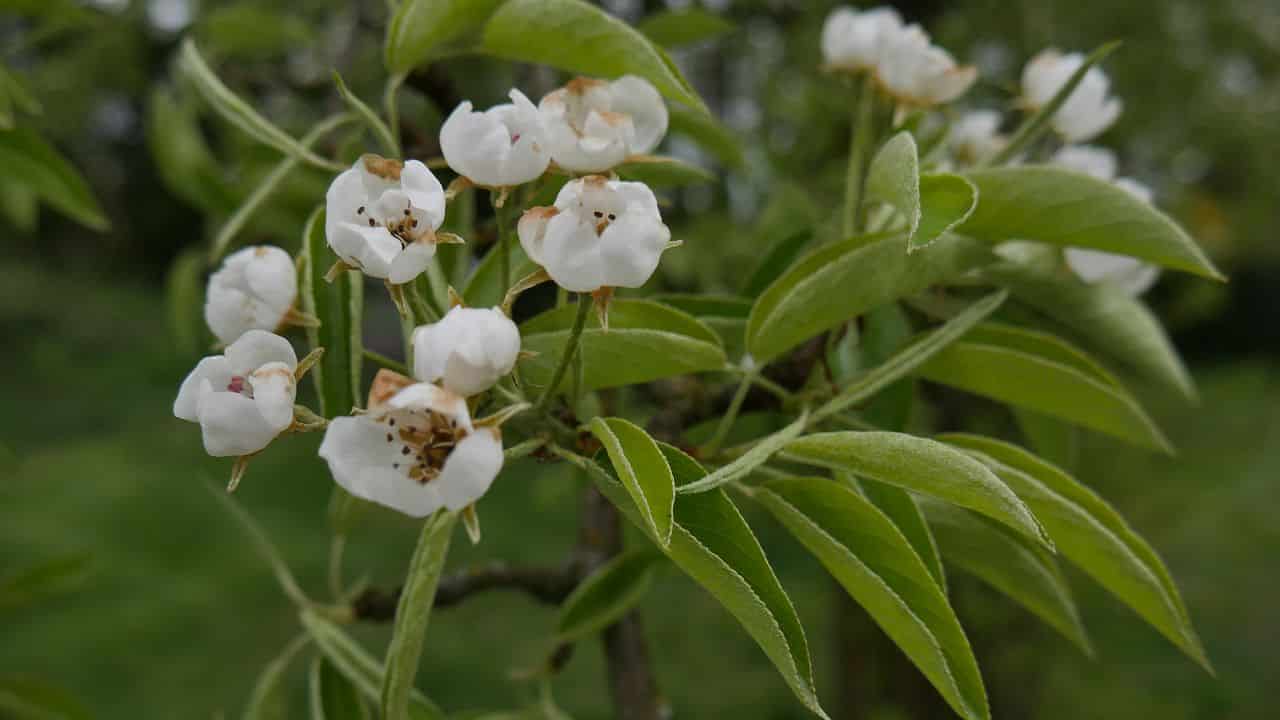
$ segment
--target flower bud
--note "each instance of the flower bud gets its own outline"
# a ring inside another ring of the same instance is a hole
[[[452,169],[475,184],[488,187],[506,187],[520,185],[540,177],[549,165],[550,159],[538,110],[527,97],[514,88],[509,95],[513,103],[495,106],[484,112],[474,112],[470,101],[463,102],[451,113],[441,129],[440,142],[444,157]]]
[[[845,5],[831,12],[826,19],[822,30],[821,45],[825,65],[830,69],[853,72],[875,70],[879,64],[882,50],[887,38],[903,29],[902,17],[894,10],[887,7],[879,7],[864,11],[858,11]]]
[[[973,66],[958,66],[947,51],[931,43],[928,34],[916,24],[888,35],[882,48],[878,77],[885,90],[905,106],[930,107],[951,101],[966,92],[976,79],[977,71]]]
[[[520,349],[520,336],[516,325],[497,308],[483,309],[454,306],[439,322],[418,327],[413,333],[414,373],[417,379],[426,382],[438,382],[447,390],[463,396],[475,395],[492,387],[499,379],[512,371]]]
[[[273,331],[279,328],[295,302],[297,295],[297,276],[293,261],[285,251],[270,245],[243,248],[227,257],[220,268],[210,276],[207,287],[204,314],[207,324],[221,343],[227,344],[232,342],[251,329]]]
[[[1050,122],[1055,131],[1071,144],[1091,140],[1111,126],[1122,112],[1122,101],[1109,95],[1109,80],[1103,71],[1096,66],[1090,68],[1076,88],[1054,114]],[[1080,53],[1063,54],[1054,49],[1047,49],[1038,54],[1025,66],[1022,76],[1022,102],[1028,109],[1037,110],[1047,105],[1085,61]]]
[[[612,82],[580,77],[543,97],[538,107],[552,159],[561,167],[572,172],[601,172],[611,169],[632,155],[649,153],[660,143],[668,128],[668,111],[658,91],[648,81],[628,74]]]

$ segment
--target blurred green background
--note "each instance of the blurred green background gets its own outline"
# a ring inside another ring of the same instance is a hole
[[[67,689],[101,718],[237,716],[261,667],[299,630],[293,612],[241,531],[205,489],[226,479],[231,463],[204,457],[196,429],[170,416],[177,384],[204,350],[190,312],[166,304],[166,274],[178,255],[201,244],[278,158],[218,122],[170,72],[177,40],[192,31],[227,83],[296,135],[340,104],[327,73],[334,66],[366,100],[378,98],[384,2],[273,2],[8,0],[0,4],[1,60],[43,104],[43,113],[26,119],[81,167],[113,221],[110,232],[94,233],[35,206],[11,178],[0,184],[0,501],[0,578],[42,561],[87,555],[87,573],[66,592],[17,608],[0,607],[0,674],[22,672]],[[1193,409],[1161,397],[1144,398],[1180,451],[1173,459],[1148,454],[1088,436],[1078,470],[1160,550],[1180,585],[1218,674],[1207,676],[1086,578],[1071,577],[1099,656],[1091,661],[1007,599],[957,574],[954,600],[977,651],[997,718],[1273,718],[1266,683],[1280,674],[1280,521],[1280,333],[1274,287],[1280,280],[1280,187],[1272,168],[1280,152],[1280,6],[1272,0],[1113,2],[1105,0],[925,0],[893,3],[984,76],[969,98],[972,106],[1009,107],[1023,61],[1045,45],[1084,50],[1118,37],[1126,43],[1107,66],[1126,113],[1102,141],[1120,152],[1124,173],[1146,181],[1232,278],[1225,286],[1167,274],[1150,297],[1201,384],[1202,403]],[[829,2],[704,2],[733,23],[732,31],[675,52],[678,62],[741,142],[741,152],[710,153],[674,132],[667,149],[717,170],[721,182],[670,193],[666,216],[686,247],[667,255],[655,288],[719,291],[734,287],[761,247],[797,215],[821,218],[839,195],[849,107],[838,83],[817,73],[817,34]],[[660,683],[679,717],[801,718],[805,716],[763,655],[708,595],[669,571],[643,604]],[[539,661],[555,622],[552,611],[517,596],[490,594],[438,614],[431,631],[420,684],[446,709],[511,707],[534,691],[510,675]],[[295,434],[256,460],[237,497],[270,533],[307,587],[321,591],[328,546],[325,507],[331,483],[315,452],[320,437]],[[573,542],[581,480],[560,468],[523,461],[506,473],[483,503],[484,543],[455,543],[457,567],[489,558],[553,564]],[[442,61],[411,76],[402,110],[410,156],[432,157],[440,115],[465,97],[487,106],[515,83],[534,97],[559,82],[556,72],[465,57]],[[806,623],[825,705],[839,708],[841,677],[832,586],[815,562],[765,517],[749,517]],[[407,564],[415,526],[388,512],[366,523],[349,551],[348,573],[392,586]],[[304,216],[322,196],[328,177],[301,171],[254,217],[240,242],[272,242],[296,250]],[[585,644],[555,685],[557,700],[577,718],[608,716],[599,648]],[[870,716],[907,718],[924,683],[894,683],[906,664],[873,649],[884,642],[867,633]],[[389,307],[372,306],[367,344],[392,352],[399,342]],[[662,2],[631,0],[603,4],[631,21],[666,7]],[[360,635],[380,649],[387,629],[368,626]]]

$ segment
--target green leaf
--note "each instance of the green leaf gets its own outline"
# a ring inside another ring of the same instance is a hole
[[[333,664],[322,655],[313,659],[309,674],[309,700],[311,720],[371,720],[371,715],[355,684],[335,668]]]
[[[967,639],[943,591],[906,538],[882,512],[847,485],[818,477],[773,481],[754,490],[752,496],[766,506],[787,529],[816,556],[855,601],[860,604],[924,674],[959,716],[974,719],[991,717],[978,665]]]
[[[992,468],[1032,509],[1042,521],[1061,553],[1117,596],[1208,671],[1212,672],[1208,659],[1192,626],[1191,619],[1169,572],[1153,549],[1098,495],[1060,469],[1015,446],[995,439],[972,435],[946,435],[942,440],[965,449]]]
[[[947,173],[921,174],[916,143],[910,132],[904,130],[885,143],[873,158],[868,171],[867,190],[869,197],[880,200],[894,207],[906,219],[909,252],[925,246],[967,219],[977,206],[978,194],[972,183],[960,176]]]
[[[610,306],[608,331],[601,329],[594,314],[588,318],[580,343],[584,372],[582,386],[583,391],[641,383],[668,377],[722,369],[727,361],[719,338],[713,330],[687,314],[656,302],[644,300],[614,300]],[[548,382],[565,344],[576,308],[570,305],[548,311],[522,324],[522,349],[540,353],[520,365],[522,374],[528,385],[539,388]]]
[[[484,29],[482,47],[487,52],[506,59],[550,65],[564,70],[610,78],[633,74],[648,80],[664,95],[706,113],[705,105],[664,52],[626,23],[581,0],[508,0],[492,16]]]
[[[696,7],[691,7],[680,10],[665,10],[650,15],[637,24],[637,29],[655,43],[668,48],[676,48],[713,39],[734,31],[736,27],[732,22],[715,13]]]
[[[109,228],[110,224],[86,182],[75,168],[56,150],[32,130],[24,127],[10,130],[0,130],[0,177],[18,181],[59,212],[94,230],[103,231]]]
[[[625,162],[615,168],[615,172],[624,180],[643,182],[653,188],[677,187],[717,181],[716,176],[706,169],[672,157],[645,155],[638,155],[627,158]]]
[[[957,232],[986,241],[1027,240],[1059,245],[1089,248],[1136,257],[1163,266],[1219,280],[1225,279],[1185,231],[1161,211],[1112,183],[1060,167],[1029,165],[971,171],[966,175],[978,188],[982,202]]]
[[[638,604],[651,585],[655,562],[661,557],[645,550],[631,550],[615,557],[583,580],[563,603],[559,611],[556,640],[560,643],[573,642],[603,629],[616,621]]]
[[[170,266],[165,278],[165,301],[170,334],[177,352],[188,357],[200,356],[208,349],[210,336],[203,315],[206,261],[204,250],[196,245],[181,251]]]
[[[29,90],[20,78],[1,64],[0,66],[0,102],[10,114],[9,121],[13,122],[12,111],[16,110],[31,115],[40,115],[43,111],[42,104]]]
[[[674,524],[670,544],[663,551],[679,568],[705,589],[732,614],[771,660],[793,692],[808,709],[820,717],[827,717],[820,705],[813,683],[813,672],[804,631],[794,607],[777,578],[761,546],[739,511],[721,489],[705,493],[679,496],[676,500]],[[583,464],[601,491],[636,526],[649,533],[647,525],[619,481],[610,473],[594,463],[583,460]],[[703,468],[681,451],[666,444],[659,444],[679,485],[695,481],[707,474]]]
[[[603,445],[618,476],[634,502],[650,533],[663,548],[669,544],[672,531],[674,497],[675,493],[672,471],[665,457],[655,442],[643,429],[624,419],[595,417],[589,424],[590,430]]]
[[[213,49],[213,55],[234,57],[238,59],[263,60],[282,57],[307,45],[314,41],[314,34],[306,21],[301,17],[255,3],[241,2],[214,8],[203,15],[195,29],[203,45]]]
[[[941,326],[922,335],[879,365],[862,375],[847,385],[833,398],[815,413],[815,418],[820,419],[839,413],[874,396],[889,385],[911,374],[932,357],[970,331],[999,307],[1007,297],[1006,292],[997,292],[973,303]]]
[[[283,720],[289,717],[288,702],[287,672],[294,658],[307,642],[308,638],[304,635],[293,640],[271,661],[264,667],[255,684],[243,716],[244,720]]]
[[[85,553],[77,553],[44,561],[0,578],[0,613],[8,612],[30,606],[56,596],[66,594],[83,582],[90,569],[90,556]]]
[[[684,135],[708,152],[715,156],[725,166],[735,169],[742,169],[746,162],[741,140],[734,132],[713,116],[693,111],[680,106],[669,107],[669,134]]]
[[[462,289],[463,296],[469,306],[478,307],[490,307],[499,305],[504,299],[507,288],[502,286],[500,260],[500,246],[495,245],[480,261]],[[510,242],[509,247],[510,269],[512,280],[524,277],[537,270],[539,266],[530,260],[518,242]]]
[[[914,496],[900,487],[870,480],[855,480],[865,497],[890,519],[911,545],[943,592],[947,593],[947,582],[936,540]]]
[[[719,487],[725,484],[747,476],[802,433],[809,422],[809,415],[807,410],[788,426],[758,441],[744,454],[703,478],[681,486],[679,492],[683,494],[705,492]]]
[[[324,210],[318,208],[308,219],[303,236],[301,297],[304,310],[320,320],[320,327],[307,328],[308,343],[313,347],[325,347],[325,354],[311,371],[320,398],[321,414],[328,418],[346,414],[354,407],[362,404],[361,380],[363,355],[362,334],[363,306],[363,276],[356,270],[341,272],[331,284],[323,279],[336,258],[328,247],[324,231]]]
[[[345,169],[339,165],[317,155],[255,111],[250,105],[227,88],[209,67],[191,39],[183,40],[177,66],[193,84],[205,101],[227,121],[254,139],[287,155],[297,157],[306,162],[329,171]]]
[[[770,242],[741,289],[746,296],[757,297],[762,293],[788,269],[803,253],[813,238],[812,228],[807,227],[788,234],[779,235]]]
[[[310,609],[304,609],[300,614],[300,619],[312,640],[337,671],[357,688],[367,700],[379,701],[384,672],[382,665],[339,627]],[[444,720],[445,714],[419,691],[413,690],[410,694],[409,716],[415,720]]]
[[[987,278],[1006,287],[1020,300],[1069,329],[1091,349],[1103,356],[1111,358],[1126,368],[1191,402],[1196,401],[1196,391],[1190,375],[1159,321],[1140,301],[1107,284],[1087,285],[1073,278],[1044,272],[1013,263],[999,263],[983,270]]]
[[[237,200],[235,191],[223,177],[222,172],[199,127],[196,116],[189,104],[180,102],[171,90],[158,86],[152,93],[148,105],[148,121],[145,128],[148,147],[161,179],[169,190],[192,206],[213,214],[223,214],[231,211]]]
[[[51,685],[40,679],[24,675],[0,675],[0,715],[9,720],[87,720],[95,716],[82,703],[64,689]]]
[[[802,259],[776,280],[760,295],[747,323],[747,348],[759,363],[772,360],[796,345],[869,309],[917,292],[933,284],[958,275],[987,261],[989,251],[964,238],[947,236],[916,252],[907,254],[907,237],[900,235],[858,237],[822,246]]]
[[[38,216],[39,210],[38,197],[22,180],[0,175],[0,215],[8,219],[21,233],[34,233],[38,225]]]
[[[348,87],[336,69],[332,74],[333,79],[340,95],[353,113],[357,115],[381,142],[385,152],[394,157],[400,155],[400,149],[398,140],[381,117],[352,91]]]
[[[940,550],[948,563],[984,581],[1040,618],[1091,657],[1093,650],[1068,585],[1053,557],[1042,549],[995,523],[966,510],[922,497],[920,504],[937,539]]]
[[[1171,452],[1171,447],[1159,429],[1134,398],[1109,375],[1076,349],[1051,335],[1007,327],[984,331],[980,337],[968,338],[952,344],[937,353],[918,369],[925,379],[1070,421],[1144,447]]]
[[[457,517],[456,513],[442,509],[424,521],[422,531],[408,569],[397,607],[392,637],[387,650],[380,703],[382,720],[406,720],[411,717],[410,701],[436,591],[444,565]]]
[[[1079,461],[1081,430],[1076,426],[1041,413],[1020,408],[1013,408],[1014,418],[1029,447],[1034,450],[1036,454],[1068,471],[1074,470]]]
[[[404,74],[431,59],[463,50],[477,41],[482,27],[503,0],[404,0],[397,8],[388,26],[385,42],[385,57],[387,66],[393,73]]]
[[[728,357],[739,357],[744,350],[744,335],[746,324],[752,305],[751,299],[725,295],[710,295],[674,293],[664,293],[649,298],[689,314],[717,333]]]
[[[1052,549],[1052,543],[1032,513],[1010,488],[981,463],[939,442],[902,433],[880,432],[832,432],[808,435],[792,442],[783,453],[783,457],[804,463],[846,472],[935,497],[973,510],[1005,524],[1035,541]]]

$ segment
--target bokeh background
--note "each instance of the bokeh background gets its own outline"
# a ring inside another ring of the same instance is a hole
[[[231,463],[205,458],[196,429],[170,416],[177,384],[206,347],[190,308],[173,307],[175,260],[200,254],[211,233],[279,157],[226,127],[178,81],[170,66],[180,37],[193,32],[227,83],[295,135],[341,104],[328,74],[336,66],[360,96],[378,99],[384,1],[6,0],[0,4],[0,61],[35,93],[45,111],[26,119],[80,166],[112,219],[110,232],[92,232],[34,204],[19,179],[0,173],[0,575],[62,557],[85,566],[64,592],[0,611],[0,673],[23,673],[66,689],[100,718],[238,715],[260,668],[299,630],[293,610],[240,530],[205,489],[226,479]],[[1003,597],[957,574],[954,600],[977,651],[997,718],[1274,718],[1270,684],[1280,675],[1280,364],[1280,247],[1275,234],[1280,215],[1280,5],[1272,0],[923,0],[892,3],[983,74],[970,105],[1009,108],[1022,62],[1046,45],[1086,50],[1117,37],[1125,44],[1106,64],[1126,112],[1102,141],[1119,151],[1124,173],[1146,182],[1232,278],[1227,285],[1167,273],[1150,297],[1201,385],[1198,408],[1158,396],[1144,398],[1179,449],[1177,457],[1158,457],[1089,435],[1080,454],[1079,475],[1114,503],[1163,555],[1180,585],[1218,672],[1210,678],[1083,576],[1071,576],[1098,654],[1091,660]],[[700,4],[734,23],[731,31],[676,51],[677,60],[741,144],[703,147],[674,132],[667,149],[715,170],[720,182],[669,193],[668,219],[686,247],[668,254],[655,287],[679,290],[731,290],[770,237],[796,222],[822,222],[838,196],[848,133],[848,94],[818,71],[817,34],[829,2],[715,0]],[[666,574],[644,604],[660,684],[680,717],[804,718],[804,714],[762,654],[711,599],[675,573]],[[751,517],[808,627],[823,702],[850,717],[926,717],[942,706],[919,698],[932,693],[862,617],[847,618],[819,566],[764,517]],[[511,674],[540,660],[554,613],[516,596],[491,593],[434,618],[421,683],[446,709],[510,707],[533,692]],[[317,435],[288,436],[255,461],[237,497],[267,529],[305,585],[323,588],[330,479],[316,455]],[[580,480],[556,467],[527,463],[507,473],[483,503],[485,542],[455,544],[458,566],[488,558],[552,564],[573,541]],[[466,97],[486,107],[515,83],[535,97],[562,79],[548,70],[460,56],[412,75],[402,109],[410,156],[431,157],[440,116]],[[304,217],[321,198],[329,177],[305,170],[293,175],[238,239],[296,248]],[[413,525],[388,513],[366,523],[349,551],[349,573],[393,585],[412,550]],[[606,717],[608,709],[599,648],[584,645],[555,686],[558,701],[577,718]],[[627,19],[699,3],[630,0],[604,4]],[[367,343],[395,351],[395,323],[369,320]],[[840,651],[849,641],[866,649],[854,674]],[[385,627],[359,630],[374,648],[387,640]]]

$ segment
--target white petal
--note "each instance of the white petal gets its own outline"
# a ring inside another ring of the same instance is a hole
[[[1074,273],[1087,283],[1106,282],[1125,277],[1135,272],[1146,263],[1137,258],[1091,249],[1070,247],[1065,250],[1064,255],[1067,264]]]
[[[1114,181],[1115,185],[1129,193],[1143,202],[1150,204],[1153,200],[1153,192],[1148,186],[1136,180],[1127,178],[1119,178]]]
[[[552,218],[547,224],[543,246],[543,265],[552,279],[567,290],[578,292],[594,291],[605,284],[605,275],[599,240],[591,224],[578,218],[574,212],[563,212]]]
[[[599,238],[600,251],[605,269],[604,285],[616,287],[640,287],[651,277],[670,238],[670,230],[659,221],[649,216],[628,213],[608,227]]]
[[[297,293],[297,273],[292,259],[287,252],[279,248],[270,246],[258,246],[252,248],[253,258],[246,268],[246,281],[253,293],[270,307],[279,309],[282,315],[294,303]]]
[[[392,262],[386,279],[393,284],[403,284],[411,281],[426,270],[436,252],[436,246],[434,242],[425,241],[412,243],[398,253]]]
[[[665,136],[668,126],[668,110],[661,96],[654,86],[642,78],[632,75],[626,75],[612,82],[610,88],[612,97],[611,102],[613,111],[629,115],[634,128],[635,138],[630,149],[630,154],[644,154],[653,151]]]
[[[202,385],[208,388],[225,389],[230,382],[233,374],[224,356],[203,357],[181,384],[173,409],[174,416],[192,422],[199,422],[198,411],[199,396],[202,392]]]
[[[559,211],[554,207],[545,206],[531,208],[523,213],[517,224],[517,233],[521,246],[532,261],[540,265],[544,265],[544,254],[543,250],[546,230],[549,220],[557,215]]]
[[[259,411],[268,424],[278,431],[282,431],[292,424],[296,394],[296,385],[292,368],[281,362],[273,362],[262,366],[248,376],[247,380],[253,390],[253,398]]]
[[[1097,146],[1083,145],[1068,145],[1059,149],[1051,159],[1051,163],[1086,174],[1101,180],[1110,181],[1115,177],[1117,169],[1117,160],[1115,154],[1109,149]]]
[[[220,342],[225,344],[232,342],[251,329],[271,330],[277,326],[262,327],[255,321],[260,315],[257,302],[245,292],[218,282],[215,275],[207,288],[204,309],[204,317],[207,325]]]
[[[326,193],[326,235],[328,243],[341,255],[342,253],[335,243],[335,230],[339,224],[354,222],[358,219],[357,208],[368,204],[368,197],[361,179],[362,171],[355,166],[339,174],[331,184]]]
[[[482,428],[463,438],[455,447],[446,460],[440,476],[428,484],[435,486],[445,507],[457,511],[473,503],[486,493],[502,466],[504,459],[501,438],[494,428]]]
[[[319,456],[325,459],[336,482],[354,495],[383,505],[415,517],[423,517],[438,509],[441,503],[432,483],[421,484],[407,476],[408,464],[401,463],[401,445],[397,442],[387,443],[386,438],[387,427],[366,416],[336,418],[329,424],[319,450]]]
[[[412,336],[414,363],[414,378],[424,382],[434,382],[442,378],[449,351],[442,322],[416,327]]]
[[[430,410],[454,420],[459,426],[469,431],[472,427],[470,416],[465,399],[459,395],[430,383],[416,383],[403,389],[389,399],[386,404],[389,410],[423,411]]]
[[[248,375],[263,365],[274,362],[284,363],[291,371],[298,366],[295,352],[290,343],[282,337],[263,330],[250,330],[226,348],[224,355],[232,372],[238,375]]]
[[[445,217],[445,200],[443,187],[431,171],[421,161],[410,160],[405,163],[401,173],[401,186],[408,195],[414,207],[425,211],[431,230],[438,230]]]
[[[254,400],[238,393],[222,391],[214,391],[201,394],[198,411],[204,446],[208,454],[218,457],[239,456],[255,453],[265,448],[280,433],[263,416]]]

